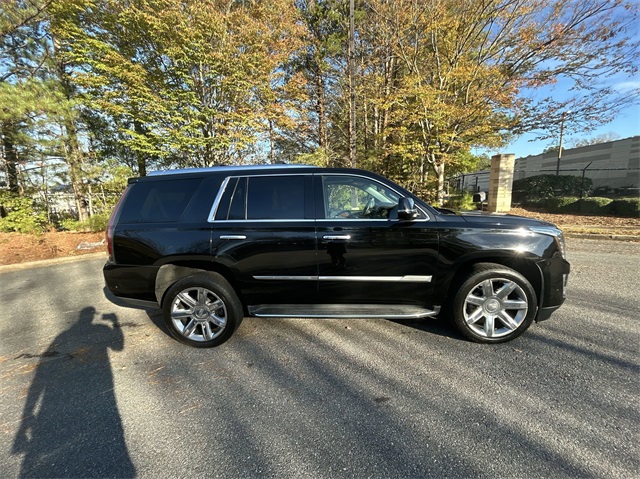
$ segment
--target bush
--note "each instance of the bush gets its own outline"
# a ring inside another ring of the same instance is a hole
[[[106,231],[108,222],[110,215],[109,213],[103,213],[101,214],[97,214],[90,217],[86,222],[87,228],[93,232],[97,232]]]
[[[477,209],[476,205],[473,201],[473,195],[465,191],[462,195],[454,195],[450,196],[444,204],[444,207],[458,211],[468,211]]]
[[[609,214],[610,210],[608,206],[612,201],[610,198],[596,197],[587,198],[581,199],[577,202],[577,208],[578,212],[588,215],[594,215]]]
[[[564,197],[551,197],[546,199],[545,204],[546,209],[550,213],[571,213],[578,212],[578,205],[577,203],[579,199],[578,197]]]
[[[611,213],[617,216],[626,217],[636,218],[640,217],[640,198],[624,198],[615,200],[609,203],[608,207]]]
[[[61,230],[66,231],[79,231],[81,228],[81,222],[75,219],[71,218],[66,218],[68,219],[63,219],[58,222]]]
[[[61,221],[60,224],[63,230],[72,231],[84,231],[99,232],[106,231],[107,226],[110,214],[106,213],[96,214],[90,217],[85,221],[80,221],[72,219],[66,219]]]
[[[40,233],[44,231],[47,222],[45,213],[37,209],[34,200],[29,197],[23,197],[8,193],[0,193],[0,205],[3,211],[0,221],[0,231],[6,232],[35,233]]]
[[[583,180],[581,176],[538,175],[513,181],[512,194],[513,202],[525,204],[530,204],[536,200],[558,196],[580,196],[583,185]],[[589,191],[592,186],[592,179],[584,177],[584,187],[585,191]]]

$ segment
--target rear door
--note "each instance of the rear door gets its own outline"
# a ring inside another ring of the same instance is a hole
[[[414,221],[402,221],[397,218],[398,200],[402,195],[390,185],[384,184],[376,179],[356,174],[328,174],[316,175],[315,181],[318,249],[319,300],[324,303],[371,303],[428,305],[435,280],[438,248],[438,236],[435,220],[425,211],[420,210],[420,216]]]
[[[267,304],[289,304],[312,303],[317,301],[317,268],[312,176],[308,174],[287,174],[283,175],[257,175],[228,177],[224,182],[212,213],[212,253],[218,262],[228,267],[232,272],[243,294],[245,303],[250,305]]]

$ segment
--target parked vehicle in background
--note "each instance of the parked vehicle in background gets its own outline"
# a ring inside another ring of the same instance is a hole
[[[325,318],[423,318],[445,313],[466,337],[477,342],[492,343],[508,341],[522,334],[533,322],[547,319],[563,302],[569,269],[562,232],[552,224],[516,216],[479,213],[459,214],[432,207],[394,183],[374,173],[355,169],[327,169],[300,165],[220,166],[216,167],[164,171],[131,180],[110,220],[107,233],[109,258],[103,269],[106,283],[112,294],[133,304],[151,304],[162,307],[164,320],[175,339],[196,347],[216,346],[228,340],[245,316]]]

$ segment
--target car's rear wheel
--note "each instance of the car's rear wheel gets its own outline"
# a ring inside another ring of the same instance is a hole
[[[216,273],[200,273],[182,279],[178,281],[168,289],[163,302],[163,318],[172,336],[181,342],[196,347],[211,347],[220,345],[230,338],[240,324],[243,318],[243,308],[232,286],[220,275]]]
[[[452,314],[455,325],[463,335],[476,342],[493,343],[509,341],[523,333],[531,324],[535,316],[537,304],[535,292],[529,281],[516,271],[500,265],[487,263],[475,266],[471,272],[461,283],[453,301]]]

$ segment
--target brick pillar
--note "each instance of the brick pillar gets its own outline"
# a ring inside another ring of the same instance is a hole
[[[515,154],[501,154],[491,157],[491,163],[488,200],[488,211],[505,213],[509,212],[511,208],[512,186],[514,174],[515,158]]]

